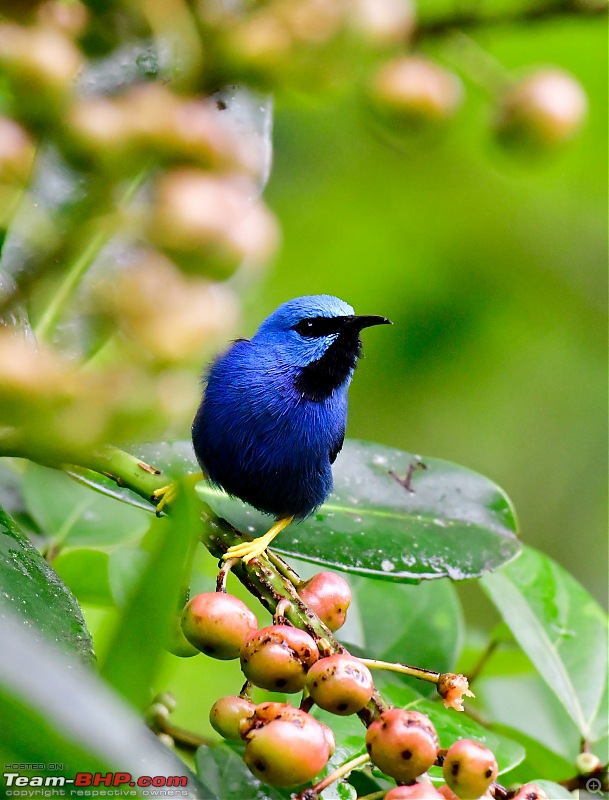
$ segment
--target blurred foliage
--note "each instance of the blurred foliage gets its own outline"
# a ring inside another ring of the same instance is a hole
[[[176,724],[198,732],[188,747],[209,743],[208,709],[221,694],[237,692],[243,678],[237,664],[194,658],[176,623],[186,593],[213,589],[217,565],[204,548],[197,548],[199,501],[184,494],[171,518],[150,521],[150,493],[161,485],[153,469],[103,448],[112,443],[136,451],[143,441],[185,439],[199,398],[201,366],[232,336],[249,334],[279,303],[298,294],[336,293],[362,313],[386,314],[395,323],[388,337],[370,336],[351,391],[349,435],[405,451],[454,461],[496,479],[514,500],[524,541],[550,554],[554,560],[529,548],[511,565],[457,591],[444,579],[417,587],[381,582],[384,567],[371,557],[353,581],[354,601],[341,637],[355,652],[478,674],[474,709],[484,727],[439,708],[409,679],[381,676],[377,683],[396,703],[425,708],[448,741],[465,734],[492,741],[508,782],[572,779],[581,736],[607,761],[605,620],[597,603],[606,604],[606,221],[607,217],[605,5],[595,0],[493,1],[462,5],[444,0],[279,0],[258,2],[35,0],[0,4],[0,450],[1,626],[7,645],[0,656],[0,755],[16,761],[39,763],[43,730],[45,759],[94,770],[150,768],[152,774],[182,775],[185,767],[149,736],[138,717],[157,691],[169,689],[178,697],[177,712],[148,720],[157,733],[186,741]],[[227,800],[226,763],[242,765],[233,750],[203,746],[197,756],[203,781],[190,777],[189,796]],[[151,445],[143,456],[174,479],[193,469],[191,454]],[[337,763],[362,747],[361,725],[354,719],[337,723]],[[90,661],[90,641],[79,604],[92,636],[103,679],[73,664],[75,652]],[[231,576],[229,589],[250,604],[264,625],[269,615]],[[384,785],[378,775],[358,773],[351,782],[369,794]],[[373,612],[384,604],[406,625],[379,627]],[[231,791],[265,792],[245,770]],[[322,556],[338,568],[350,568],[343,547]],[[442,568],[452,575],[467,557],[446,552]],[[513,556],[492,545],[487,570]],[[373,525],[365,542],[380,552],[380,528]],[[139,499],[97,474],[106,473],[140,494]],[[81,484],[53,469],[67,465]],[[83,731],[73,698],[89,721]],[[313,574],[310,564],[297,564],[304,578]]]

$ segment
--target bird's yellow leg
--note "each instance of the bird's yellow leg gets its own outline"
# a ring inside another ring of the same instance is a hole
[[[157,502],[156,509],[157,516],[167,506],[174,502],[178,494],[181,485],[185,485],[189,488],[193,488],[198,483],[205,478],[202,472],[198,472],[185,475],[180,482],[173,482],[154,491],[152,497]]]
[[[253,559],[264,553],[274,538],[293,521],[294,517],[290,516],[278,520],[266,534],[250,541],[246,542],[230,547],[223,556],[224,560],[235,558],[240,558],[244,563],[248,563]]]

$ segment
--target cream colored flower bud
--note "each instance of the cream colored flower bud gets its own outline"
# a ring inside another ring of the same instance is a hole
[[[415,27],[416,17],[414,3],[410,0],[353,0],[354,8],[350,23],[355,32],[367,41],[376,46],[384,46],[398,44],[403,44],[409,40]]]
[[[502,140],[508,144],[512,142],[544,146],[560,145],[572,139],[580,128],[585,118],[587,110],[587,100],[584,90],[576,79],[569,74],[556,68],[546,68],[538,70],[511,87],[500,100],[497,123],[498,132]]]
[[[451,117],[458,109],[462,100],[462,85],[457,76],[429,60],[419,56],[408,56],[395,59],[384,66],[374,76],[371,87],[372,99],[380,110],[398,118],[423,122],[438,122]]]

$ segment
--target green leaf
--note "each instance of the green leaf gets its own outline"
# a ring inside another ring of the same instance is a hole
[[[355,602],[354,610],[358,617],[363,636],[359,643],[363,656],[393,662],[400,662],[441,672],[453,670],[459,652],[463,631],[463,618],[460,603],[454,586],[446,580],[410,585],[392,584],[356,577],[349,582]],[[400,675],[399,677],[423,694],[435,694],[435,686]],[[390,613],[378,613],[381,608],[390,609]]]
[[[534,739],[552,751],[573,762],[579,749],[581,737],[575,724],[556,696],[535,671],[528,675],[487,676],[483,673],[476,681],[475,687],[476,697],[475,703],[485,718],[493,721],[494,724],[506,725],[517,730]]]
[[[203,746],[198,749],[196,755],[196,764],[198,773],[221,800],[285,800],[291,793],[284,794],[279,790],[261,783],[248,769],[240,755],[227,745],[222,744],[210,747]]]
[[[4,609],[12,609],[22,617],[24,623],[39,632],[41,636],[56,642],[64,652],[76,655],[85,662],[92,662],[94,658],[92,642],[76,600],[49,565],[21,531],[14,520],[0,507],[0,619],[4,613]],[[9,646],[4,642],[1,651]]]
[[[189,800],[218,800],[214,792],[189,772],[184,763],[158,741],[135,714],[92,672],[69,660],[55,647],[35,637],[31,630],[25,629],[13,613],[0,616],[0,711],[4,732],[10,732],[0,738],[0,756],[3,764],[62,764],[62,769],[23,770],[23,774],[61,775],[72,779],[77,772],[129,772],[135,781],[139,776],[186,776]]]
[[[149,516],[142,511],[113,501],[78,483],[63,472],[30,463],[23,478],[23,492],[28,509],[42,530],[62,546],[104,546],[136,539],[142,536],[149,523]]]
[[[125,607],[111,641],[101,671],[107,680],[136,706],[143,708],[149,700],[149,691],[159,668],[168,637],[186,587],[193,553],[200,535],[199,505],[194,496],[182,491],[172,507],[172,515],[153,520],[151,532],[156,540],[151,555],[147,561],[136,586],[127,596]]]
[[[442,704],[422,698],[409,687],[386,685],[383,690],[383,695],[395,705],[419,711],[427,715],[431,720],[437,732],[441,748],[449,748],[457,739],[469,738],[480,742],[493,751],[497,760],[500,774],[511,770],[525,758],[525,750],[521,745],[507,737],[486,729],[463,713],[444,708]]]
[[[519,743],[525,748],[526,756],[523,762],[510,771],[508,779],[503,782],[510,784],[528,782],[531,775],[543,775],[547,778],[558,781],[566,778],[574,772],[573,762],[566,759],[562,756],[548,748],[535,738],[526,735],[514,728],[493,723],[493,730],[502,734]]]
[[[533,663],[543,679],[558,698],[576,725],[582,737],[593,740],[595,734],[595,721],[599,713],[606,713],[606,709],[601,709],[602,699],[607,683],[607,619],[600,607],[581,585],[561,567],[548,557],[530,548],[526,548],[519,559],[493,575],[485,576],[480,583],[509,626],[517,642]]]
[[[109,558],[107,553],[95,550],[80,549],[68,551],[59,555],[53,562],[54,568],[59,576],[74,594],[81,603],[105,607],[114,605],[109,580]]]
[[[301,523],[289,526],[277,539],[272,548],[279,553],[350,572],[392,581],[412,581],[445,577],[460,580],[479,576],[513,559],[520,550],[513,510],[506,495],[491,481],[462,467],[436,459],[423,459],[427,469],[414,472],[411,493],[391,475],[403,478],[409,466],[417,462],[420,457],[379,445],[353,440],[347,441],[334,466],[334,491],[319,510]],[[258,534],[270,528],[268,518],[202,481],[196,489],[217,515],[223,517],[240,530]]]
[[[477,577],[513,559],[522,547],[515,535],[517,524],[511,503],[503,491],[487,478],[464,468],[438,459],[423,459],[427,469],[415,471],[412,481],[413,493],[407,491],[390,473],[403,478],[409,466],[421,459],[403,451],[355,440],[347,440],[334,466],[334,491],[319,511],[300,524],[292,525],[279,536],[273,548],[280,553],[318,564],[358,574],[399,582],[417,582],[422,579],[449,577],[455,580]],[[269,517],[201,481],[196,490],[214,512],[245,532],[261,534],[270,528]],[[174,479],[199,470],[190,441],[170,442],[137,447],[136,455]],[[119,489],[104,478],[91,473],[86,480],[101,492],[138,506],[143,502],[126,489]]]
[[[533,783],[543,790],[547,796],[553,800],[573,800],[574,796],[571,792],[561,785],[545,779],[536,779],[532,781],[526,781],[529,783]],[[600,794],[599,798],[603,796]]]

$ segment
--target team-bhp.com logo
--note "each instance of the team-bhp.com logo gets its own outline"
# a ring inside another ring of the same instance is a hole
[[[99,797],[139,795],[154,797],[173,797],[188,796],[179,789],[187,786],[188,780],[187,776],[143,776],[135,777],[125,772],[92,773],[88,772],[78,772],[72,779],[61,775],[24,775],[17,771],[3,773],[7,797]],[[142,792],[128,792],[133,787],[149,789]]]

